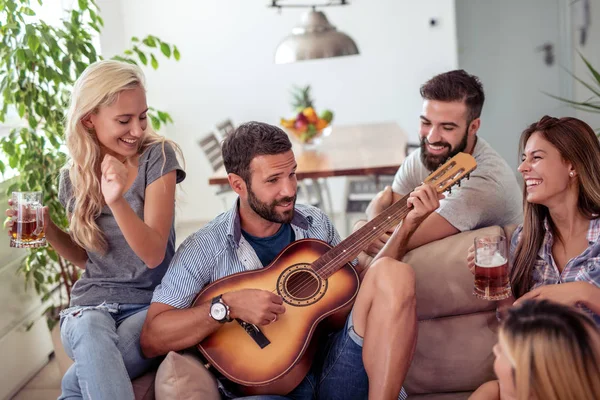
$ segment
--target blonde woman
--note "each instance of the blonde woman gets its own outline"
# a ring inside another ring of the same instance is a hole
[[[70,307],[61,313],[61,337],[67,353],[75,362],[63,377],[61,398],[133,399],[134,395],[130,379],[141,375],[153,361],[144,358],[140,350],[139,336],[154,289],[164,275],[175,250],[174,217],[175,186],[186,177],[175,156],[176,145],[151,131],[147,119],[147,107],[143,73],[137,66],[115,61],[100,61],[89,66],[75,83],[66,122],[66,143],[70,159],[60,178],[59,198],[69,214],[69,233],[63,232],[50,219],[45,209],[46,237],[54,249],[62,256],[85,271],[72,289]]]
[[[494,347],[495,360],[494,368],[498,381],[489,382],[483,385],[471,396],[469,400],[486,400],[490,399],[513,400],[589,400],[600,399],[600,333],[592,320],[582,313],[570,307],[544,300],[540,301],[528,300],[510,310],[500,329],[498,342]]]

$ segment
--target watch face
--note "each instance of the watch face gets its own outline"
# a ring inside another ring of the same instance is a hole
[[[211,306],[210,313],[212,317],[213,318],[218,321],[224,320],[226,318],[227,312],[226,306],[220,303],[216,303]]]

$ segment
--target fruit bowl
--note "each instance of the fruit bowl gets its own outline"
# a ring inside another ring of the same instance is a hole
[[[332,129],[331,125],[327,125],[327,126],[321,129],[307,130],[302,131],[294,128],[283,128],[288,134],[290,136],[299,143],[305,145],[315,145],[320,143],[322,139],[330,134]]]
[[[303,145],[314,145],[319,143],[324,136],[328,136],[331,132],[331,122],[333,118],[333,113],[328,110],[324,110],[319,117],[312,107],[308,107],[301,110],[296,117],[289,119],[281,118],[280,124],[283,128],[294,140]]]

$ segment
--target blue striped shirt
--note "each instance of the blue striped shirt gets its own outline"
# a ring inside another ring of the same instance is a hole
[[[231,210],[221,214],[208,224],[187,238],[178,249],[162,282],[155,290],[152,301],[166,304],[180,309],[187,308],[191,305],[195,297],[206,285],[226,276],[236,273],[263,268],[262,264],[255,251],[241,233],[241,226],[237,203]],[[310,206],[297,204],[291,224],[296,240],[307,238],[319,239],[333,246],[337,245],[341,240],[340,236],[327,215],[317,208]]]

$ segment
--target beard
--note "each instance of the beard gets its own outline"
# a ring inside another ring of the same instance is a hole
[[[451,158],[466,149],[468,142],[468,135],[466,130],[465,133],[460,143],[453,149],[449,143],[443,142],[429,143],[425,137],[421,137],[420,142],[420,148],[421,150],[420,157],[423,164],[428,170],[433,172],[439,168],[447,159]],[[435,155],[430,153],[427,148],[426,143],[435,146],[443,146],[449,149],[447,154]]]
[[[283,198],[279,200],[276,200],[271,203],[265,203],[259,200],[248,184],[248,201],[249,205],[254,212],[264,219],[271,222],[284,224],[289,223],[292,221],[294,214],[294,208],[296,200],[296,196]],[[290,210],[279,213],[276,210],[276,206],[292,202],[293,206]]]

